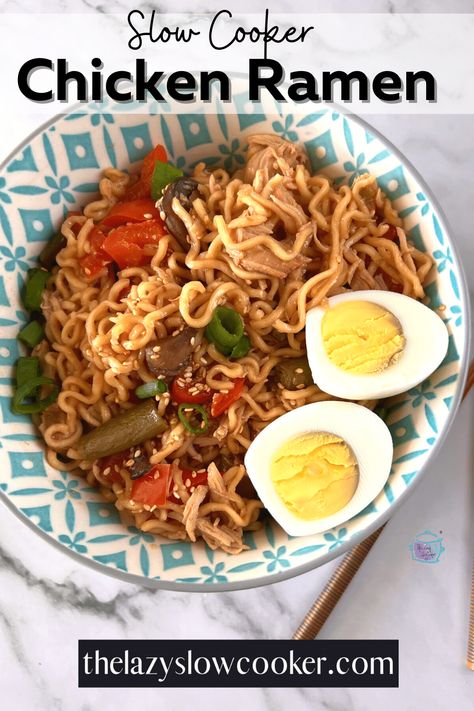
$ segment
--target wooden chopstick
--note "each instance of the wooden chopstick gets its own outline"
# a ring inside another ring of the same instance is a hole
[[[330,578],[328,582],[307,613],[293,636],[294,640],[305,640],[314,639],[319,632],[365,559],[385,526],[384,524],[366,539],[357,545],[348,553],[344,557]],[[474,569],[473,572],[471,598],[469,635],[467,664],[469,668],[474,670]],[[463,400],[474,384],[474,361],[469,369],[463,394]]]
[[[474,671],[474,565],[473,565],[471,581],[470,602],[469,628],[468,635],[467,655],[466,662],[468,669]],[[463,395],[463,400],[474,384],[474,368],[472,363],[469,370]]]
[[[466,662],[468,669],[474,671],[474,565],[473,567],[471,583],[470,606],[469,627],[468,638],[467,653],[467,657]]]
[[[315,638],[346,589],[379,536],[385,526],[382,526],[347,553],[332,575],[328,582],[306,615],[293,636],[294,640],[307,640]]]

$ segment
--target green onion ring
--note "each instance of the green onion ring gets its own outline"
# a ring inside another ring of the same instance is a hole
[[[237,359],[242,358],[247,355],[251,348],[251,343],[247,335],[243,335],[237,344],[235,345],[230,354],[230,358]]]
[[[44,336],[44,329],[42,325],[37,321],[31,321],[18,333],[17,338],[30,348],[32,349],[41,342]]]
[[[44,268],[51,269],[56,265],[56,258],[59,252],[66,244],[66,238],[61,233],[57,233],[46,243],[39,256],[39,261]]]
[[[21,387],[21,386],[40,375],[40,363],[39,358],[30,356],[21,356],[16,363],[16,371],[15,375],[17,388]]]
[[[219,306],[215,309],[211,320],[206,328],[205,334],[207,339],[216,346],[216,347],[223,355],[228,355],[241,339],[244,333],[244,326],[242,318],[238,312],[231,308]]]
[[[43,292],[51,275],[49,272],[39,268],[35,268],[29,271],[28,277],[25,288],[24,297],[24,306],[29,311],[40,311]]]
[[[144,399],[156,396],[157,395],[164,394],[168,389],[166,383],[161,379],[157,379],[142,384],[135,389],[135,395],[140,399]]]
[[[181,403],[178,408],[178,415],[179,419],[186,429],[193,434],[197,435],[206,433],[209,427],[208,420],[208,416],[205,408],[198,404],[188,403]],[[195,427],[190,421],[190,420],[186,415],[186,410],[190,410],[194,413],[199,413],[202,419],[199,425]]]
[[[50,378],[42,376],[38,376],[25,383],[16,390],[12,399],[12,411],[17,414],[34,414],[42,412],[56,400],[59,392],[59,388],[55,381]],[[47,396],[41,400],[37,400],[31,403],[25,403],[24,400],[35,392],[40,386],[52,386],[52,392]]]

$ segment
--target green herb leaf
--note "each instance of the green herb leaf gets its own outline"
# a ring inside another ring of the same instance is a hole
[[[165,187],[172,182],[183,176],[183,171],[168,163],[156,160],[151,182],[151,195],[152,199],[157,200],[161,195]]]

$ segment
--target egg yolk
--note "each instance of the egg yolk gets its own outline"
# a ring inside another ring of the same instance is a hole
[[[347,301],[330,308],[325,313],[322,320],[321,330],[324,347],[329,358],[333,364],[345,371],[356,374],[375,374],[383,371],[397,360],[406,345],[400,322],[391,312],[377,304],[365,301]]]
[[[357,461],[351,449],[343,439],[336,435],[323,432],[316,432],[301,435],[287,441],[277,450],[271,461],[271,479],[279,496],[290,511],[302,519],[311,520],[323,518],[337,512],[347,504],[355,493],[358,484],[359,474]]]

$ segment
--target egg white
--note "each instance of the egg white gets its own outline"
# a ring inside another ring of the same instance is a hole
[[[332,401],[327,401],[305,405],[285,414],[275,420],[259,433],[248,449],[244,461],[249,476],[262,502],[272,516],[289,535],[304,536],[321,532],[346,522],[366,507],[382,489],[389,475],[393,457],[393,442],[389,431],[383,420],[370,410],[355,403]],[[287,508],[277,493],[271,478],[271,466],[272,458],[283,443],[297,436],[312,432],[327,432],[341,437],[351,448],[357,460],[359,471],[359,479],[356,491],[347,505],[333,514],[322,519],[305,520],[298,517]]]
[[[386,291],[368,290],[341,294],[329,298],[329,307],[348,301],[366,301],[375,303],[391,312],[399,321],[406,341],[405,346],[396,361],[379,374],[358,374],[346,372],[332,363],[325,349],[322,336],[321,325],[326,309],[318,306],[312,309],[307,313],[305,334],[308,359],[314,383],[323,391],[336,397],[354,400],[372,399],[388,397],[408,390],[426,379],[442,363],[448,348],[448,331],[442,319],[433,311],[421,303],[405,295]]]

